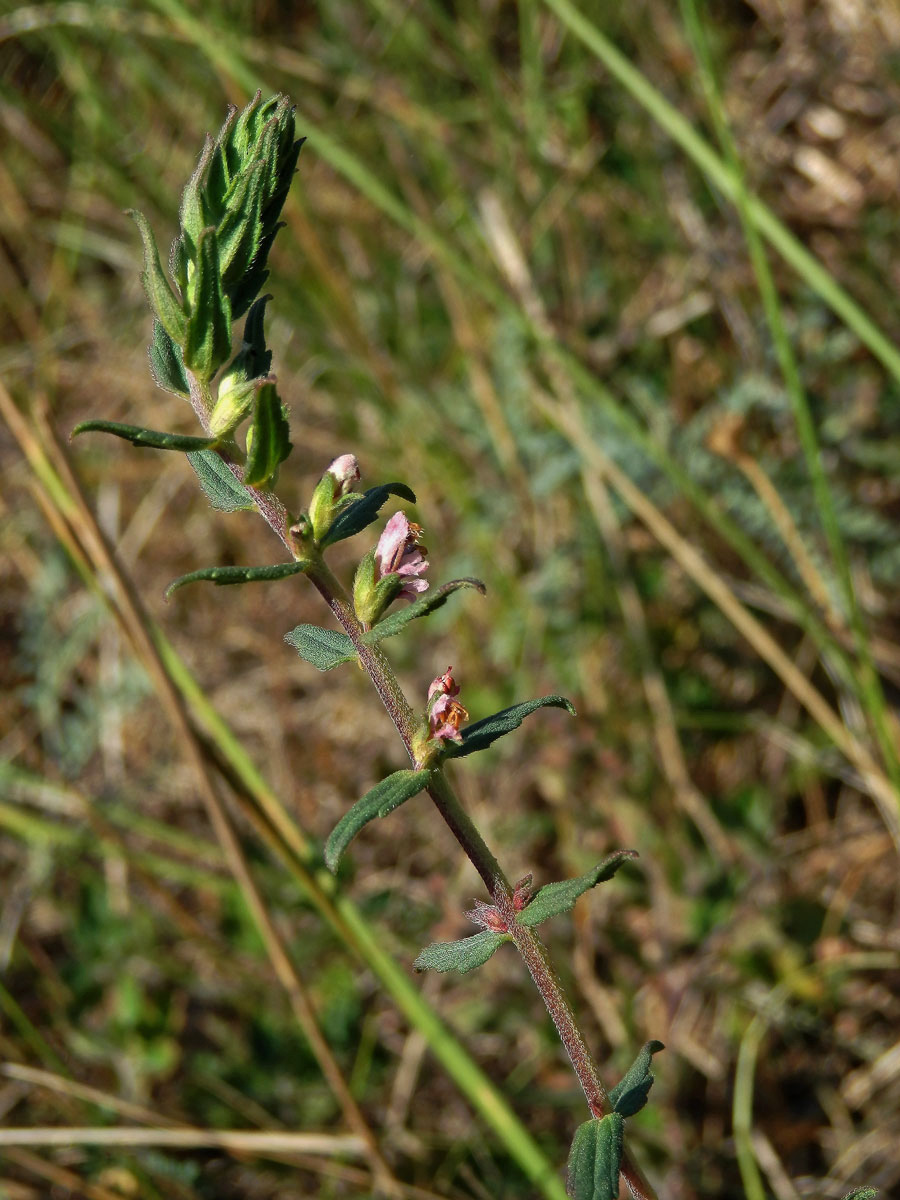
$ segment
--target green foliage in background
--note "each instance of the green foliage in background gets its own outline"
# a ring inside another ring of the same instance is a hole
[[[307,434],[279,476],[301,505],[332,455],[364,446],[366,479],[392,479],[403,456],[445,578],[484,578],[485,599],[462,604],[434,662],[416,623],[384,647],[416,689],[451,662],[469,679],[469,711],[496,714],[522,695],[572,694],[580,721],[524,724],[517,737],[471,759],[465,800],[537,882],[582,879],[618,845],[635,846],[642,863],[577,908],[566,983],[588,1009],[591,1044],[622,1075],[637,1045],[658,1034],[668,1046],[649,1109],[628,1117],[628,1136],[653,1176],[684,1196],[763,1197],[785,1174],[801,1196],[841,1196],[862,1181],[897,1187],[900,1092],[884,1065],[897,1033],[896,863],[889,762],[877,726],[893,730],[900,664],[896,646],[898,399],[895,206],[896,34],[886,7],[699,10],[801,384],[862,618],[862,649],[799,439],[795,416],[687,28],[672,7],[544,4],[328,4],[312,8],[119,2],[0,10],[2,376],[37,431],[44,416],[62,433],[101,411],[120,424],[197,435],[185,398],[184,355],[205,375],[224,366],[217,435],[254,423],[259,483],[272,479],[287,437],[280,402]],[[73,556],[56,550],[53,506],[9,437],[4,441],[2,634],[3,874],[13,882],[1,938],[4,1063],[42,1068],[198,1127],[341,1130],[336,1106],[267,969],[243,899],[223,866],[145,675]],[[199,494],[182,459],[85,434],[71,450],[94,509],[170,638],[310,838],[321,842],[356,799],[393,768],[355,669],[320,677],[279,642],[321,618],[293,587],[188,589],[161,603],[168,582],[272,561],[242,489],[208,447],[193,447]],[[510,1124],[475,1078],[455,1083],[437,1050],[441,1028],[417,1025],[374,969],[349,956],[347,927],[324,924],[309,893],[269,855],[266,825],[245,825],[250,860],[352,1088],[407,1183],[447,1197],[532,1197],[537,1189],[511,1147],[524,1123],[552,1164],[564,1161],[576,1091],[562,1073],[553,1031],[503,949],[475,975],[443,974],[437,1006],[523,1122]],[[358,1162],[236,1160],[217,1151],[89,1151],[5,1159],[0,1183],[47,1190],[41,1159],[109,1191],[171,1198],[372,1194]],[[353,843],[359,920],[391,932],[390,956],[405,983],[421,945],[469,932],[459,913],[476,886],[410,802]],[[244,256],[272,234],[282,184],[227,170],[229,135],[198,164],[194,150],[260,87],[294,96],[306,145],[265,284],[215,296],[221,336],[215,345],[187,337],[211,241]],[[30,1082],[8,1125],[125,1123],[120,1112]],[[709,588],[723,582],[834,713],[812,711]],[[243,230],[220,229],[212,166],[219,153],[222,187],[258,188],[258,222]],[[155,336],[146,322],[135,208],[146,214],[147,274],[162,316]],[[266,329],[279,365],[277,405],[258,348],[266,287],[279,295]],[[220,734],[203,728],[231,795],[249,789]],[[198,181],[170,275],[173,200],[191,175]],[[692,575],[650,524],[659,512],[701,559]],[[616,471],[654,508],[641,515]],[[400,842],[413,882],[397,890]],[[146,383],[146,342],[160,388]]]

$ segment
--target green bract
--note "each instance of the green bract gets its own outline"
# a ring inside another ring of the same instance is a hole
[[[238,480],[229,466],[215,450],[201,450],[186,456],[197,475],[202,488],[213,507],[225,512],[231,512],[255,507],[253,497]]]
[[[321,671],[328,671],[345,662],[352,661],[356,658],[356,650],[348,634],[310,624],[303,624],[296,627],[285,636],[285,640],[296,649],[301,657]]]
[[[211,226],[216,229],[222,286],[234,318],[244,315],[259,292],[267,276],[266,259],[279,225],[279,218],[294,172],[302,141],[294,138],[294,110],[286,97],[277,96],[263,102],[259,92],[239,114],[233,108],[214,141],[208,138],[194,174],[184,192],[180,213],[182,229],[171,254],[174,275],[190,281],[204,231]]]
[[[446,752],[448,757],[457,758],[488,748],[494,741],[518,728],[527,716],[543,707],[553,707],[564,708],[573,716],[576,712],[570,700],[558,695],[552,695],[517,704],[472,724],[462,732],[462,744],[450,744]]]
[[[412,503],[416,502],[416,496],[407,485],[399,482],[391,482],[368,489],[361,497],[340,511],[328,531],[320,540],[323,548],[350,537],[366,528],[375,521],[382,506],[391,495],[398,496]]]
[[[609,1099],[615,1112],[626,1118],[633,1115],[646,1105],[649,1092],[655,1078],[650,1071],[652,1056],[665,1048],[663,1043],[657,1040],[652,1040],[647,1042],[626,1074],[616,1087],[609,1092]]]
[[[393,773],[374,787],[349,810],[334,829],[328,839],[325,848],[325,860],[329,869],[334,873],[346,848],[361,829],[373,819],[386,816],[396,808],[425,789],[430,782],[431,774],[428,770],[402,770]]]
[[[611,879],[623,862],[638,856],[634,850],[619,850],[585,874],[577,878],[555,882],[542,887],[517,917],[518,923],[527,926],[535,926],[552,917],[571,910],[579,896],[599,883]]]
[[[248,431],[246,447],[247,456],[243,479],[245,485],[263,487],[274,483],[278,467],[289,455],[292,447],[289,437],[289,427],[285,411],[275,386],[274,377],[256,381],[251,425]]]
[[[483,965],[509,937],[507,933],[485,930],[479,933],[457,941],[433,943],[423,950],[414,961],[413,966],[416,971],[435,970],[439,972],[455,971],[465,973]]]
[[[572,1200],[614,1200],[619,1194],[619,1180],[620,1166],[623,1153],[624,1121],[620,1114],[612,1113],[601,1119],[592,1119],[581,1125],[576,1132],[571,1146],[568,1165],[567,1191]]]
[[[482,581],[472,578],[460,578],[449,582],[429,591],[403,609],[399,609],[380,620],[362,639],[368,644],[374,644],[381,640],[399,634],[409,622],[429,614],[445,604],[450,595],[461,588],[475,588],[483,595],[486,589]]]
[[[87,432],[102,432],[111,434],[129,441],[136,446],[173,450],[183,452],[195,452],[204,450],[214,444],[215,438],[201,438],[151,430],[136,426],[98,419],[80,422],[72,431],[71,437]]]
[[[153,231],[142,213],[133,212],[144,246],[143,283],[156,320],[150,354],[152,371],[159,385],[180,395],[191,395],[190,372],[197,381],[214,436],[229,435],[258,401],[258,390],[248,385],[267,377],[271,357],[265,347],[261,323],[265,301],[254,303],[268,273],[266,263],[303,140],[295,140],[293,109],[286,97],[275,97],[263,103],[259,92],[240,113],[233,108],[215,139],[208,136],[199,162],[183,194],[180,210],[180,229],[170,251],[169,274],[163,269]],[[267,400],[250,436],[253,447],[246,481],[262,487],[272,479],[289,443],[274,418],[274,408]],[[242,346],[223,380],[214,406],[209,397],[209,384],[232,355],[232,321],[249,310]]]
[[[190,583],[203,581],[212,583],[218,586],[238,585],[253,582],[270,582],[290,577],[305,572],[310,564],[302,560],[254,567],[222,566],[202,568],[179,577],[168,586],[165,593],[167,598],[176,590]]]

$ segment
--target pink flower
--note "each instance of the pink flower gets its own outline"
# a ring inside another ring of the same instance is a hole
[[[459,744],[463,739],[458,727],[468,719],[468,711],[454,698],[459,692],[459,688],[452,676],[452,667],[448,667],[447,671],[433,681],[428,690],[428,703],[427,710],[431,737],[436,740],[451,740]]]
[[[422,578],[429,565],[424,556],[428,550],[419,544],[423,528],[410,522],[402,512],[397,512],[388,522],[376,546],[375,555],[378,579],[390,574],[396,574],[406,579],[398,595],[411,599],[428,588],[428,582]]]
[[[352,485],[360,480],[361,476],[359,464],[355,455],[347,453],[337,457],[326,470],[326,474],[330,475],[334,481],[334,498],[347,494],[352,489]]]

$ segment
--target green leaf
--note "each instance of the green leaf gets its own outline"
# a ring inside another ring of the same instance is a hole
[[[878,1193],[878,1189],[870,1187],[863,1186],[853,1190],[842,1198],[844,1200],[874,1200]]]
[[[609,1092],[609,1099],[615,1112],[624,1117],[632,1116],[643,1108],[647,1101],[649,1091],[655,1078],[650,1071],[652,1056],[665,1048],[663,1043],[657,1040],[651,1040],[646,1043],[622,1080]]]
[[[462,744],[450,744],[447,749],[447,757],[463,757],[475,752],[484,750],[496,740],[517,728],[525,717],[542,707],[554,707],[563,708],[575,715],[574,705],[567,699],[557,694],[517,704],[483,719],[469,726],[462,734],[463,740]]]
[[[275,96],[263,103],[258,93],[235,121],[226,123],[218,139],[230,187],[236,188],[236,177],[257,162],[261,162],[263,179],[259,199],[258,224],[253,231],[256,242],[248,269],[236,276],[233,264],[228,273],[228,287],[234,317],[240,316],[257,296],[268,274],[266,264],[270,250],[281,224],[279,218],[292,180],[303,139],[294,140],[294,110],[286,96]],[[242,244],[241,257],[246,259],[248,246],[246,239]],[[230,210],[232,202],[230,191],[223,202]],[[214,157],[211,177],[215,174],[216,162]]]
[[[247,458],[244,474],[244,482],[249,486],[263,486],[273,479],[281,462],[290,454],[292,447],[289,437],[289,426],[272,377],[261,381],[257,389],[253,412],[252,423],[247,436]]]
[[[414,961],[413,966],[416,971],[435,970],[439,972],[445,972],[453,970],[463,973],[473,970],[484,964],[509,937],[506,933],[485,930],[479,933],[457,941],[433,943],[424,949]]]
[[[188,287],[190,306],[183,356],[185,364],[202,382],[209,382],[231,354],[231,310],[229,301],[223,290],[219,263],[217,235],[215,227],[209,227],[201,232],[197,248],[197,259],[194,272]]]
[[[480,580],[473,578],[460,578],[446,583],[435,589],[430,590],[405,608],[394,612],[378,623],[364,635],[363,641],[371,645],[385,638],[397,635],[411,621],[424,616],[444,605],[451,594],[459,589],[472,587],[485,594],[485,586]]]
[[[171,338],[157,318],[153,321],[153,339],[148,349],[151,371],[156,383],[166,390],[178,395],[189,396],[189,385],[185,371],[181,349]]]
[[[432,773],[427,770],[401,770],[390,775],[374,787],[349,810],[334,829],[328,839],[325,848],[325,861],[330,871],[335,872],[342,856],[349,844],[365,825],[377,817],[384,817],[409,799],[418,794],[427,787]]]
[[[614,1200],[619,1194],[619,1174],[623,1152],[624,1120],[620,1114],[612,1113],[601,1119],[591,1119],[580,1126],[576,1132],[569,1152],[567,1191],[572,1200]]]
[[[247,313],[239,352],[228,368],[227,375],[247,380],[266,377],[270,371],[272,355],[265,343],[264,321],[266,305],[272,299],[271,294],[267,294],[254,302]]]
[[[202,232],[215,218],[207,203],[208,187],[208,175],[214,148],[212,139],[208,133],[198,163],[183,192],[179,212],[180,226],[186,238],[186,244],[195,252]]]
[[[167,587],[165,595],[168,600],[172,592],[190,583],[201,581],[211,582],[218,586],[236,585],[253,582],[273,581],[289,577],[303,572],[311,565],[303,560],[256,567],[226,566],[203,568],[179,577]]]
[[[136,223],[143,242],[144,254],[144,268],[141,277],[150,305],[157,319],[175,343],[184,345],[188,323],[180,301],[175,295],[169,281],[162,268],[154,235],[147,219],[136,209],[128,211]]]
[[[72,431],[71,437],[87,432],[99,432],[108,433],[131,442],[134,446],[164,449],[185,452],[199,452],[214,444],[215,438],[206,438],[155,431],[127,424],[97,419],[80,422]]]
[[[517,923],[528,926],[535,926],[552,917],[571,910],[579,896],[599,883],[610,880],[624,862],[637,857],[637,852],[632,850],[620,850],[611,855],[591,870],[580,877],[551,883],[541,888],[525,908],[517,916]]]
[[[327,671],[345,662],[352,661],[356,658],[356,651],[351,640],[347,634],[310,624],[301,624],[285,635],[285,640],[297,650],[301,657],[321,671]]]
[[[416,502],[415,494],[404,483],[392,482],[368,489],[360,499],[342,509],[323,538],[320,543],[323,548],[354,535],[367,527],[375,521],[382,506],[391,495],[398,496],[412,503]]]
[[[261,222],[260,217],[265,179],[265,164],[258,160],[240,174],[227,198],[227,209],[218,230],[220,263],[224,289],[228,292],[243,277],[250,268],[256,255],[261,237]]]
[[[198,452],[188,454],[188,459],[197,475],[203,490],[213,507],[225,512],[256,508],[253,497],[238,480],[222,457],[213,450],[202,450]]]

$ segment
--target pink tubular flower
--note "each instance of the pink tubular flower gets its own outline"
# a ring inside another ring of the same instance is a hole
[[[421,577],[430,565],[424,557],[428,550],[418,544],[423,531],[421,527],[409,521],[401,511],[390,518],[376,546],[375,555],[378,579],[390,574],[396,574],[404,578],[403,586],[398,594],[409,599],[428,589],[428,582]]]
[[[452,667],[448,667],[447,671],[433,681],[428,690],[428,716],[431,738],[438,740],[451,740],[459,744],[463,741],[459,726],[468,719],[468,711],[454,698],[459,692],[459,688],[452,676]]]
[[[325,472],[333,478],[335,487],[334,492],[335,498],[346,494],[352,489],[352,485],[360,480],[361,476],[359,464],[355,455],[349,453],[338,456],[330,465]]]

